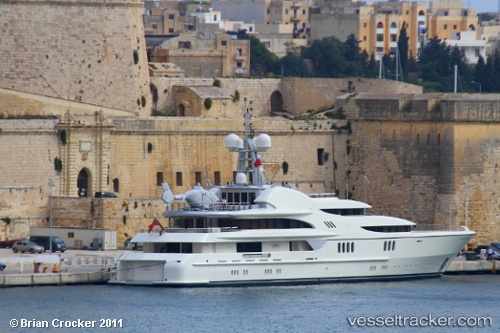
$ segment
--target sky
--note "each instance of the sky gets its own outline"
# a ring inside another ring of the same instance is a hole
[[[463,0],[464,6],[464,7],[476,9],[478,13],[487,12],[498,12],[499,0]],[[428,2],[431,0],[425,0]],[[435,1],[439,1],[437,0],[432,0]]]

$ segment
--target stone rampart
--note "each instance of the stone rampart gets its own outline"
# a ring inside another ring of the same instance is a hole
[[[142,20],[143,3],[139,0],[108,0],[104,1],[86,0],[64,0],[60,1],[42,0],[6,0],[0,2],[0,28],[2,39],[0,46],[0,87],[30,93],[109,107],[145,114],[149,114],[151,103],[146,50]],[[142,96],[145,98],[146,106],[142,107]]]

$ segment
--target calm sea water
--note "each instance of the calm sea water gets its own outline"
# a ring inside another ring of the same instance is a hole
[[[500,276],[485,275],[447,276],[437,279],[393,282],[344,283],[315,285],[263,287],[207,288],[167,288],[96,285],[9,288],[0,290],[0,332],[238,332],[458,332],[500,332]],[[454,326],[455,321],[451,320],[451,325],[440,327],[431,324],[439,317],[491,317],[492,326],[486,325],[462,327]],[[426,327],[394,326],[368,326],[381,324],[380,318],[392,317],[396,324],[399,314],[400,322],[406,317],[407,322],[417,316]],[[55,324],[69,325],[78,320],[96,321],[95,328],[53,328],[55,318]],[[11,328],[9,322],[13,319],[33,325],[48,322],[50,328]],[[366,317],[365,326],[349,326],[348,318]],[[117,328],[98,328],[101,323]]]

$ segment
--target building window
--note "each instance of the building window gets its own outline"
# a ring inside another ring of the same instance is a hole
[[[238,56],[242,56],[242,49],[240,48],[238,48],[237,51]]]
[[[440,143],[440,134],[438,134],[437,140],[437,144],[439,147]]]
[[[475,50],[475,56],[478,57],[480,56],[480,50],[481,49],[477,48]]]
[[[377,42],[381,42],[384,41],[384,37],[383,34],[377,34]]]
[[[163,182],[163,172],[157,172],[156,178],[157,186],[161,186]]]
[[[214,182],[216,186],[219,185],[221,185],[221,176],[219,171],[215,171],[214,174]]]
[[[174,20],[174,14],[169,14],[168,18],[170,19],[168,20]]]
[[[417,134],[416,145],[419,145],[419,134]]]
[[[119,181],[116,177],[114,180],[113,178],[113,191],[115,192],[119,192]]]
[[[382,22],[380,22],[377,24],[377,28],[383,28],[384,27]]]
[[[365,36],[363,36],[363,41],[366,41],[367,39],[367,37]]]
[[[324,163],[324,149],[322,148],[318,148],[317,151],[317,157],[318,165],[323,165]]]
[[[183,186],[183,181],[182,172],[176,172],[176,186]]]
[[[201,172],[195,172],[195,179],[196,185],[201,184]]]
[[[68,238],[74,238],[74,232],[68,232]]]
[[[447,30],[447,24],[445,24],[443,28],[445,29],[443,30]]]
[[[303,16],[304,15],[306,14],[306,10],[304,9],[302,12]]]
[[[269,14],[270,14],[270,9],[267,9],[266,13]]]
[[[153,25],[152,23],[152,28],[156,30],[157,29],[157,25],[155,22]]]
[[[169,33],[174,33],[174,29],[173,28],[169,28]]]
[[[396,34],[392,34],[391,37],[391,42],[396,42],[397,40],[397,35]]]
[[[286,9],[285,12],[285,14],[288,14],[288,9]]]
[[[223,40],[222,42],[221,40],[221,45],[224,46],[228,45],[227,44],[227,41]]]
[[[242,67],[242,62],[240,61],[237,62],[237,67],[240,68]]]
[[[180,49],[190,49],[191,47],[191,42],[179,42],[179,44],[178,44]]]
[[[367,23],[365,22],[363,25],[364,29],[365,28],[367,27]]]
[[[217,15],[214,15],[214,21],[217,22]]]
[[[253,32],[253,26],[250,26],[249,28],[249,32]]]
[[[457,30],[457,26],[456,23],[453,27],[454,30]]]
[[[431,144],[430,143],[430,134],[428,134],[427,137],[427,145]]]

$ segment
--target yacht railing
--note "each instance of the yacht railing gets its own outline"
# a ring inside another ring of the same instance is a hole
[[[157,233],[208,233],[231,232],[239,231],[241,230],[237,227],[220,227],[198,228],[185,228],[169,227],[171,228],[166,228],[162,230],[158,228],[154,228],[152,232]],[[148,229],[141,229],[141,233],[148,232]]]
[[[247,203],[222,203],[208,204],[201,207],[192,207],[186,202],[182,203],[176,202],[178,203],[172,203],[166,206],[166,211],[182,211],[180,210],[189,211],[234,211],[247,210],[258,207],[258,205],[254,205]]]

